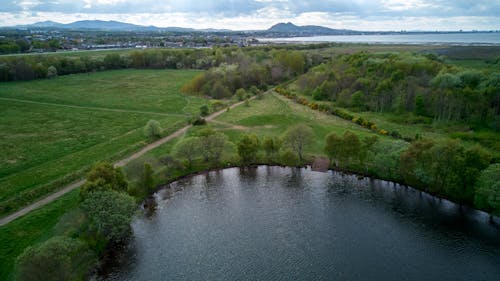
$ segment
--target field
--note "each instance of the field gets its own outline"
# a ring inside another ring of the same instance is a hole
[[[5,215],[61,187],[61,184],[81,176],[83,171],[98,160],[109,159],[114,160],[142,146],[148,141],[141,130],[148,120],[154,119],[160,122],[166,133],[184,125],[189,114],[195,114],[206,100],[195,97],[186,97],[179,92],[180,86],[199,72],[185,70],[181,71],[171,70],[154,71],[142,70],[124,70],[86,74],[70,75],[50,80],[4,83],[0,85],[0,112],[2,116],[0,123],[0,215]]]
[[[244,134],[255,134],[262,140],[265,136],[278,137],[284,133],[290,126],[301,123],[306,124],[314,130],[314,139],[312,144],[307,148],[306,152],[309,157],[324,156],[325,136],[333,132],[341,136],[347,129],[362,138],[376,134],[353,123],[334,116],[318,112],[297,104],[271,91],[265,94],[262,99],[255,99],[251,101],[249,106],[241,106],[227,112],[208,124],[208,126],[226,135],[231,143],[236,144]],[[151,163],[155,169],[157,184],[162,184],[176,177],[184,175],[185,171],[180,174],[168,174],[166,167],[158,160],[167,155],[171,155],[176,142],[183,138],[178,138],[149,152],[142,157],[128,164],[124,169],[130,181],[136,180],[136,170],[146,162]],[[384,147],[391,147],[398,148],[405,147],[408,143],[385,136],[379,136],[379,146]],[[234,146],[226,149],[221,162],[225,165],[233,165],[238,164],[238,157]],[[184,137],[196,135],[198,131],[205,127],[192,127]],[[198,163],[199,166],[191,168],[193,172],[203,170],[203,163]]]

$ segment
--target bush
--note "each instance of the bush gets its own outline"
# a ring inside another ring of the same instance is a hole
[[[198,117],[191,122],[193,126],[202,126],[207,124],[206,120],[205,119],[201,117]]]
[[[86,180],[87,180],[80,190],[80,197],[83,199],[89,194],[96,191],[112,190],[119,191],[127,191],[128,184],[120,168],[114,168],[112,164],[103,161],[96,164],[92,168],[87,175]]]
[[[200,115],[204,117],[205,116],[209,115],[209,109],[207,105],[202,105],[200,108]]]
[[[41,244],[27,248],[16,260],[16,279],[20,281],[65,280],[86,280],[89,274],[91,269],[96,263],[96,256],[84,243],[78,240],[60,236],[56,236],[48,240]]]
[[[58,74],[57,71],[56,67],[53,66],[49,66],[47,69],[47,78],[53,78],[57,77]]]
[[[131,234],[131,229],[130,224],[136,209],[136,205],[134,199],[128,195],[124,193],[113,191],[98,191],[90,194],[80,206],[89,220],[89,230],[100,238],[113,245],[120,244],[127,241]]]
[[[146,137],[151,138],[160,138],[162,129],[159,122],[155,120],[150,120],[148,122],[144,128],[144,133]]]
[[[259,141],[256,135],[244,135],[240,140],[237,145],[237,150],[240,157],[243,163],[249,163],[255,161],[259,147]]]
[[[296,166],[300,164],[298,156],[293,151],[286,149],[288,150],[283,151],[280,156],[281,163],[286,166]]]

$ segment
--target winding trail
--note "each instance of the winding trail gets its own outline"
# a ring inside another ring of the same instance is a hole
[[[3,226],[23,216],[32,211],[48,204],[71,191],[81,186],[86,182],[83,179],[67,185],[58,191],[49,195],[46,197],[19,210],[12,214],[0,219],[0,226]],[[192,125],[188,125],[154,142],[147,145],[137,152],[128,157],[114,163],[114,167],[122,167],[134,160],[142,156],[146,153],[173,139],[181,136],[186,133],[188,129],[192,127]],[[211,121],[226,112],[228,108],[226,108],[210,115],[205,118],[206,121]],[[237,107],[245,102],[243,101],[230,105],[230,109]],[[254,96],[250,99],[256,98]],[[0,98],[1,99],[7,99],[5,98]]]

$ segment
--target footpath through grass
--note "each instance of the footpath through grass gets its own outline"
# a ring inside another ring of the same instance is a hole
[[[183,70],[124,70],[87,74],[70,75],[50,80],[4,83],[0,84],[0,159],[0,216],[10,213],[62,187],[62,185],[83,175],[83,171],[97,161],[106,159],[115,160],[145,145],[147,141],[142,132],[143,126],[151,119],[158,120],[167,133],[185,124],[188,115],[197,113],[201,105],[207,103],[205,99],[185,96],[178,91],[182,85],[196,75],[199,71]]]

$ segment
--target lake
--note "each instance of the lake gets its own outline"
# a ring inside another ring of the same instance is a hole
[[[258,40],[263,42],[286,43],[302,43],[325,42],[352,43],[386,44],[408,44],[431,45],[500,45],[500,32],[482,33],[433,33],[411,34],[374,35],[348,35],[326,36],[301,37],[281,38],[259,38]]]
[[[500,280],[500,228],[488,222],[488,216],[481,212],[467,209],[407,187],[388,182],[334,172],[320,173],[306,169],[260,166],[246,169],[232,168],[198,175],[172,184],[156,194],[157,210],[151,215],[140,215],[133,223],[134,238],[119,264],[109,269],[109,275],[99,277],[103,280],[340,280]]]

